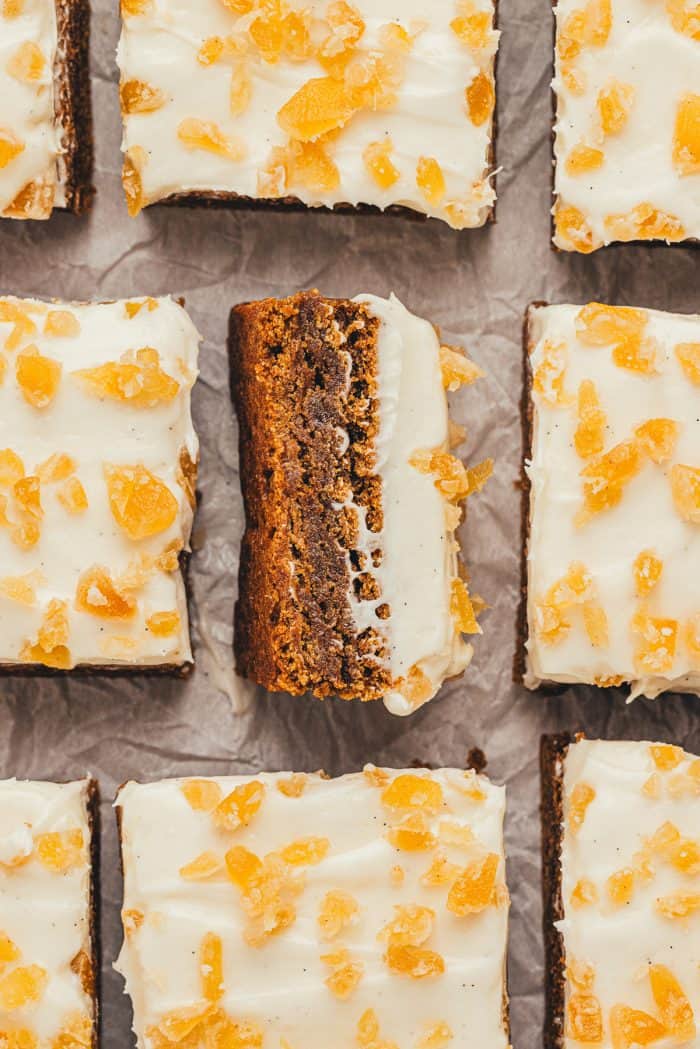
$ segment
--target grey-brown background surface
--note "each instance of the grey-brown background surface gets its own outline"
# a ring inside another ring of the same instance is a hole
[[[496,226],[458,234],[434,222],[422,224],[387,218],[213,212],[158,208],[130,221],[121,196],[117,80],[114,54],[118,36],[117,0],[94,0],[92,53],[97,154],[97,204],[89,219],[56,216],[49,224],[0,222],[0,292],[80,299],[181,293],[204,338],[193,412],[202,443],[201,492],[192,573],[197,669],[189,681],[5,680],[0,682],[0,773],[50,779],[91,773],[100,779],[103,796],[104,1049],[130,1047],[130,1009],[119,977],[110,970],[121,941],[119,914],[121,886],[115,825],[109,804],[119,783],[127,779],[288,769],[342,773],[371,762],[400,766],[418,758],[440,765],[460,765],[474,744],[486,750],[491,777],[509,786],[507,841],[513,906],[510,963],[514,1046],[529,1049],[540,1042],[543,979],[539,897],[538,742],[542,731],[583,728],[592,735],[671,739],[700,749],[700,708],[696,699],[664,698],[625,706],[623,696],[583,689],[546,699],[510,684],[518,584],[521,322],[530,299],[582,302],[605,296],[611,301],[681,311],[698,311],[698,253],[690,249],[619,247],[588,257],[556,256],[548,248],[551,12],[548,0],[502,0],[499,96],[499,200]],[[448,339],[465,344],[490,377],[455,397],[455,416],[469,429],[468,455],[497,459],[496,476],[471,506],[462,534],[476,589],[490,601],[471,670],[410,720],[394,719],[379,703],[369,707],[253,693],[236,681],[231,668],[232,618],[241,523],[235,424],[228,396],[225,339],[229,307],[238,301],[311,287],[330,295],[396,292],[409,308],[440,325]]]

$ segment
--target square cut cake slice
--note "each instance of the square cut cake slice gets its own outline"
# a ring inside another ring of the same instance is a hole
[[[556,0],[556,27],[554,157],[554,244],[561,250],[588,253],[610,243],[624,241],[697,242],[700,238],[700,24],[696,0]]]
[[[661,743],[608,741],[545,737],[542,749],[542,816],[544,896],[544,932],[547,954],[547,1001],[544,1042],[546,1049],[578,1049],[582,1045],[595,1045],[602,1049],[633,1049],[647,1045],[697,1047],[700,1043],[697,1024],[700,1019],[700,891],[700,759],[677,746]]]
[[[544,683],[632,684],[631,697],[642,694],[653,698],[666,690],[700,692],[700,607],[697,582],[700,577],[700,317],[594,303],[586,305],[531,306],[527,316],[525,425],[526,503],[524,508],[525,606],[521,668],[529,688]]]
[[[124,127],[124,186],[131,215],[156,201],[374,210],[406,210],[440,219],[457,229],[481,226],[493,215],[495,59],[499,33],[494,29],[495,0],[426,0],[406,5],[405,0],[292,0],[288,3],[277,0],[201,0],[195,5],[175,0],[121,0],[123,28],[118,54]]]
[[[99,961],[96,891],[98,842],[98,786],[92,779],[64,784],[8,780],[0,782],[0,1028],[4,1045],[26,1049],[70,1047],[97,1049]]]
[[[463,1049],[507,1049],[509,1042],[505,968],[508,910],[502,830],[506,791],[473,772],[453,769],[405,772],[367,767],[364,772],[330,780],[323,775],[283,774],[126,784],[118,796],[124,876],[124,943],[118,963],[134,1007],[134,1025],[139,1049],[204,1049],[212,1045],[328,1049],[328,1045],[376,1049],[380,1046]]]
[[[91,185],[93,157],[89,64],[89,0],[0,0],[0,97],[2,101],[0,116],[0,216],[18,219],[48,219],[56,207],[79,214],[90,206],[94,190]]]
[[[0,305],[0,670],[187,669],[191,661],[186,595],[181,563],[188,549],[194,509],[198,445],[190,414],[190,390],[196,378],[199,336],[182,306],[169,298],[80,305],[4,298]]]
[[[490,460],[469,470],[448,450],[465,436],[449,422],[446,392],[483,374],[462,352],[442,345],[434,327],[405,310],[398,300],[362,295],[352,300],[332,300],[308,291],[284,300],[271,299],[239,306],[232,311],[230,342],[233,395],[240,423],[241,480],[246,511],[234,639],[238,671],[270,690],[367,700],[382,698],[393,714],[407,715],[434,696],[445,679],[460,674],[472,659],[472,647],[462,635],[481,633],[475,615],[482,603],[471,599],[454,532],[461,519],[460,502],[483,486],[493,468]]]

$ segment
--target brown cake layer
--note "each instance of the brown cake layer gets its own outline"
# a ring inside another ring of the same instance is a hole
[[[242,545],[234,645],[238,672],[270,690],[370,700],[386,694],[391,682],[380,624],[357,635],[348,594],[351,585],[360,598],[374,599],[379,593],[372,569],[378,565],[379,551],[370,558],[357,549],[359,516],[349,502],[364,508],[368,531],[379,533],[382,527],[381,480],[374,472],[374,442],[379,427],[377,395],[377,340],[379,323],[363,305],[346,300],[328,300],[312,290],[283,300],[270,299],[233,308],[230,324],[231,389],[240,424],[240,467],[247,526]],[[348,434],[348,449],[343,449],[343,434]]]
[[[513,678],[516,683],[523,683],[526,670],[527,651],[526,646],[529,635],[527,613],[528,589],[528,552],[530,528],[530,505],[531,487],[525,464],[531,459],[533,438],[532,374],[530,362],[530,343],[529,320],[530,310],[534,307],[547,305],[547,302],[532,302],[526,311],[523,324],[522,351],[522,370],[523,382],[520,406],[522,437],[522,450],[521,471],[519,485],[521,493],[521,537],[520,592],[516,631],[516,646],[513,669]]]
[[[91,105],[89,48],[90,36],[90,0],[56,0],[58,47],[55,69],[56,97],[56,115],[62,129],[62,145],[65,152],[61,160],[60,180],[65,189],[65,210],[79,215],[90,208],[95,191],[92,184],[93,168],[93,137]]]
[[[90,850],[91,870],[89,892],[90,965],[81,969],[81,977],[85,991],[90,995],[93,1005],[93,1014],[92,1049],[99,1049],[101,1028],[101,960],[100,897],[100,803],[99,784],[95,779],[88,779],[88,823],[90,834]]]

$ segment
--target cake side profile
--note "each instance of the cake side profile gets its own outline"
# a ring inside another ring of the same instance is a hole
[[[186,593],[180,564],[188,548],[194,509],[198,445],[190,414],[190,392],[197,375],[198,334],[183,308],[171,299],[145,299],[82,305],[7,298],[0,300],[0,624],[0,671],[32,670],[186,668],[191,662]]]
[[[3,965],[0,975],[0,1025],[9,1044],[25,1046],[81,1046],[90,1049],[97,1048],[99,963],[97,905],[93,888],[97,850],[97,784],[90,780],[62,784],[9,780],[0,782],[0,920]]]
[[[448,450],[454,434],[448,418],[445,390],[476,379],[481,373],[462,353],[441,345],[433,326],[409,313],[397,300],[360,296],[353,300],[328,300],[311,291],[286,299],[240,305],[232,311],[230,345],[233,396],[239,419],[242,488],[246,511],[234,639],[238,671],[271,690],[369,700],[382,698],[393,713],[407,714],[434,696],[444,679],[464,671],[473,653],[461,634],[480,632],[453,535],[462,517],[459,502],[482,487],[492,470],[490,461],[468,471]]]
[[[585,306],[534,306],[529,309],[526,337],[525,462],[528,483],[524,523],[526,632],[520,639],[525,685],[584,683],[607,687],[630,683],[632,695],[656,696],[666,691],[700,692],[700,622],[695,581],[700,573],[700,422],[697,411],[697,392],[700,379],[700,317],[592,303]]]
[[[131,214],[156,201],[395,211],[407,210],[439,219],[458,229],[483,225],[493,214],[495,59],[498,42],[494,0],[435,0],[430,4],[401,0],[322,0],[271,4],[263,0],[234,4],[205,0],[186,10],[175,0],[162,0],[157,6],[137,0],[122,0],[123,29],[118,52],[124,132],[124,186]]]
[[[124,875],[124,944],[117,964],[133,1004],[138,1049],[233,1044],[249,1046],[300,1046],[327,1049],[331,1030],[333,1046],[387,1046],[507,1049],[509,1042],[505,967],[509,903],[503,846],[504,789],[473,773],[455,769],[396,771],[367,767],[364,772],[330,780],[322,775],[281,774],[126,784],[117,797]]]
[[[605,741],[552,737],[543,739],[543,859],[548,985],[544,1042],[547,1049],[572,1049],[584,1043],[608,1049],[652,1044],[698,1046],[697,1022],[700,1006],[697,977],[700,952],[696,930],[700,905],[696,882],[700,873],[698,827],[700,760],[680,747],[662,743]]]
[[[687,0],[668,0],[652,5],[643,0],[561,0],[555,5],[556,27],[554,157],[554,243],[559,250],[587,253],[618,241],[697,242],[700,237],[700,32],[697,11]]]
[[[89,75],[89,0],[7,0],[0,8],[0,94],[3,100],[2,125],[0,129],[0,216],[18,219],[47,219],[57,207],[77,213],[89,207],[92,197],[92,132]]]

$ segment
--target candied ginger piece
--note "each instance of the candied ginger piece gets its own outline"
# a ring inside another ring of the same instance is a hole
[[[467,585],[462,579],[457,578],[452,581],[451,590],[450,610],[458,631],[465,634],[479,634],[483,632],[478,623]]]
[[[45,578],[41,572],[33,571],[21,576],[7,576],[0,579],[0,593],[9,599],[28,606],[36,604],[36,587],[46,582]]]
[[[208,1001],[213,1003],[219,1001],[224,993],[223,968],[223,947],[221,939],[217,934],[207,933],[202,940],[200,948],[200,976],[202,995]]]
[[[634,86],[613,79],[599,92],[596,103],[602,132],[606,135],[615,135],[620,133],[626,126],[636,93]]]
[[[36,964],[23,967],[18,967],[0,977],[0,1007],[7,1012],[11,1012],[29,1004],[40,1000],[48,982],[48,972]]]
[[[694,175],[700,173],[700,94],[688,93],[681,98],[678,104],[675,121],[673,143],[673,165],[681,176]]]
[[[291,798],[296,798],[301,796],[304,792],[307,786],[308,776],[303,773],[293,773],[287,778],[277,780],[276,785],[278,791],[285,796]]]
[[[106,619],[132,619],[137,611],[136,602],[131,595],[120,590],[115,583],[108,569],[99,565],[94,565],[79,576],[76,594],[76,609]]]
[[[679,516],[685,521],[692,524],[700,524],[700,468],[676,463],[671,469],[670,477],[672,497]]]
[[[616,1004],[612,1008],[610,1014],[610,1026],[613,1045],[618,1049],[632,1049],[632,1047],[645,1046],[657,1041],[667,1033],[663,1025],[651,1015],[643,1011],[620,1004]]]
[[[179,873],[180,877],[188,881],[207,881],[218,876],[225,871],[223,862],[213,852],[203,852],[189,863],[180,868]]]
[[[11,162],[25,150],[25,145],[20,138],[10,130],[0,126],[0,169],[7,167]]]
[[[236,161],[242,160],[246,152],[245,146],[241,140],[228,137],[215,122],[205,121],[194,118],[187,118],[178,125],[177,135],[179,140],[189,151],[200,150],[212,153],[229,160]]]
[[[665,1028],[679,1041],[689,1041],[696,1036],[696,1027],[692,1007],[681,985],[671,971],[665,966],[657,964],[649,966],[649,975],[651,990]]]
[[[664,917],[673,920],[686,918],[700,910],[700,893],[677,892],[657,899],[655,903],[656,910]]]
[[[676,216],[662,211],[649,202],[644,201],[628,212],[608,215],[605,219],[605,227],[612,238],[620,241],[661,239],[668,242],[681,241],[687,234],[681,222]]]
[[[119,362],[108,362],[95,368],[79,370],[72,373],[90,393],[100,397],[111,398],[139,408],[151,408],[161,403],[170,403],[177,395],[180,389],[179,383],[162,369],[160,355],[155,348],[144,347],[135,351],[131,350],[122,355]]]
[[[576,834],[581,828],[585,819],[586,813],[589,806],[596,797],[596,791],[591,785],[585,782],[581,781],[574,786],[569,799],[568,812],[568,823],[570,832]]]
[[[226,854],[225,859],[228,876],[232,883],[243,891],[247,891],[259,881],[263,871],[263,863],[257,855],[243,846],[233,846]]]
[[[177,633],[180,627],[181,619],[179,614],[175,609],[170,611],[163,611],[154,613],[146,619],[146,627],[148,631],[156,637],[170,637]]]
[[[48,406],[56,395],[61,377],[62,367],[60,363],[39,353],[38,349],[34,346],[29,346],[18,356],[16,362],[16,378],[25,399],[29,404],[38,409],[42,409]]]
[[[608,621],[606,613],[601,604],[597,601],[588,601],[583,606],[583,617],[585,629],[590,642],[593,647],[606,647],[609,642],[609,636]]]
[[[579,387],[577,398],[578,425],[574,435],[574,443],[577,453],[581,458],[586,459],[602,453],[604,446],[604,438],[607,419],[605,412],[601,409],[598,394],[594,383],[590,380],[583,380]]]
[[[590,517],[616,506],[621,502],[625,485],[640,472],[643,464],[643,455],[638,441],[625,441],[615,446],[609,451],[591,461],[581,472],[584,478],[583,491],[583,506],[576,518],[576,524],[584,524]]]
[[[398,825],[389,829],[386,834],[387,839],[396,848],[401,851],[416,852],[429,851],[437,846],[437,838],[430,830],[426,818],[422,813],[418,812],[405,817]]]
[[[436,814],[441,811],[445,803],[442,787],[438,782],[427,775],[423,776],[407,773],[396,776],[384,790],[381,796],[382,804],[391,809],[432,814]]]
[[[696,343],[688,343],[678,344],[675,348],[675,354],[680,364],[685,375],[693,384],[700,385],[700,342]]]
[[[627,307],[612,306],[596,302],[592,302],[582,308],[576,316],[575,323],[578,341],[591,346],[614,346],[640,336],[648,323],[648,315],[646,311]]]
[[[537,601],[535,608],[535,630],[539,640],[548,645],[553,645],[563,640],[571,629],[571,624],[565,613],[564,607],[546,599],[542,601]]]
[[[136,16],[146,14],[151,10],[152,0],[121,0],[121,12],[122,16]]]
[[[20,958],[21,954],[20,950],[16,945],[4,932],[0,932],[0,971],[5,968],[8,963],[15,961]]]
[[[570,403],[570,397],[565,393],[564,386],[568,356],[566,344],[562,342],[555,343],[550,340],[544,340],[541,351],[541,361],[536,368],[533,377],[533,390],[540,394],[545,403],[551,406],[564,405]]]
[[[376,184],[380,189],[388,190],[400,180],[400,172],[391,160],[391,155],[393,148],[393,144],[390,138],[380,141],[370,143],[363,152],[364,165]]]
[[[423,156],[419,158],[416,173],[416,183],[428,203],[435,207],[441,203],[445,196],[447,189],[444,174],[438,161],[432,157]]]
[[[663,569],[663,561],[657,557],[653,550],[647,549],[640,552],[635,560],[633,568],[636,597],[646,597],[654,588],[660,580]]]
[[[389,945],[385,955],[385,960],[388,967],[392,972],[403,975],[407,975],[413,979],[421,979],[441,975],[445,970],[445,962],[441,955],[434,951],[422,947]]]
[[[564,204],[560,198],[555,206],[554,211],[555,239],[556,245],[564,250],[573,251],[586,254],[590,253],[602,246],[602,242],[596,238],[584,214],[576,206]]]
[[[494,903],[494,893],[500,860],[498,854],[490,853],[480,859],[476,860],[460,871],[448,894],[447,903],[448,910],[459,916],[479,913]]]
[[[679,626],[678,621],[668,618],[653,617],[643,612],[639,612],[632,619],[632,631],[640,637],[635,650],[635,665],[640,675],[659,675],[669,672],[672,668],[675,657]]]
[[[77,464],[73,458],[63,453],[55,453],[37,467],[35,473],[39,480],[43,484],[47,484],[59,482],[65,480],[75,472]]]
[[[604,152],[600,149],[580,143],[571,150],[566,159],[565,168],[568,175],[575,176],[588,173],[599,168],[603,165],[605,158]]]
[[[565,607],[589,601],[593,598],[594,592],[593,578],[583,563],[579,561],[574,561],[569,564],[566,574],[553,585],[548,592],[546,599],[548,603]]]
[[[669,744],[652,744],[649,748],[650,754],[657,769],[661,771],[670,771],[678,767],[683,761],[684,753],[681,747]]]
[[[9,75],[18,80],[27,83],[37,82],[42,78],[46,65],[46,60],[40,47],[35,42],[25,41],[15,52],[7,64],[6,68]]]
[[[65,481],[63,485],[57,490],[57,497],[59,501],[69,514],[76,514],[84,512],[88,507],[88,500],[87,495],[83,486],[79,479],[75,477],[71,477]]]
[[[143,147],[135,146],[128,149],[125,154],[122,171],[122,182],[130,217],[136,217],[147,203],[144,193],[141,174],[147,161],[147,154]]]
[[[254,780],[236,787],[216,806],[212,813],[212,817],[216,826],[225,831],[234,831],[241,827],[248,826],[262,805],[265,789],[264,783]]]
[[[331,191],[338,188],[340,184],[340,176],[337,166],[328,153],[322,142],[293,142],[290,146],[286,160],[286,180],[289,185],[299,184],[314,191],[324,192]]]
[[[445,1021],[441,1021],[432,1025],[428,1028],[417,1044],[416,1049],[447,1049],[454,1036],[453,1031]]]
[[[634,432],[642,447],[654,462],[659,464],[671,458],[673,454],[680,428],[678,423],[670,419],[662,418],[648,420],[636,428]]]
[[[410,905],[398,905],[394,907],[395,915],[394,919],[379,931],[377,938],[381,941],[394,946],[421,946],[431,937],[434,927],[435,913],[432,909],[412,904]]]
[[[178,511],[178,502],[168,486],[141,464],[119,466],[105,464],[104,469],[111,511],[115,520],[130,539],[136,541],[148,538],[170,528],[177,519]]]
[[[34,335],[37,329],[36,325],[25,309],[11,301],[0,299],[0,323],[13,324],[12,331],[5,341],[5,348],[11,351],[17,349],[23,340]]]
[[[576,910],[594,903],[598,901],[598,892],[596,886],[590,879],[583,878],[578,880],[571,893],[570,899],[570,903]]]
[[[318,865],[328,854],[330,847],[330,842],[328,838],[314,837],[310,837],[292,841],[280,851],[280,855],[284,862],[292,866]]]
[[[469,385],[485,375],[484,371],[470,360],[462,349],[442,344],[440,348],[440,364],[444,388],[450,392],[454,392],[463,385]]]
[[[359,107],[344,83],[330,76],[309,79],[277,113],[278,124],[292,139],[302,142],[310,142],[334,130],[343,128],[355,114]]]
[[[40,663],[58,669],[70,669],[72,665],[71,655],[67,647],[69,636],[68,606],[66,602],[54,598],[49,604],[38,632],[36,643],[26,642],[19,656],[23,661]]]
[[[584,1043],[601,1043],[603,1039],[603,1023],[601,1006],[597,997],[589,993],[574,993],[569,998],[566,1010],[566,1033],[569,1038]]]
[[[231,113],[235,116],[241,116],[249,107],[252,95],[252,81],[247,62],[241,59],[233,66],[229,88],[229,106]]]
[[[121,83],[120,94],[121,109],[124,114],[145,113],[151,113],[163,107],[166,102],[166,95],[162,90],[141,80],[134,79]]]
[[[354,923],[359,913],[359,905],[356,899],[348,893],[341,890],[327,892],[321,903],[317,919],[322,939],[327,941],[332,940],[336,937],[346,928]]]
[[[323,982],[334,995],[341,1000],[347,1000],[356,989],[364,974],[364,967],[362,963],[356,962],[348,962],[335,969],[333,973]]]
[[[635,879],[634,872],[631,868],[627,867],[615,872],[608,878],[606,883],[608,895],[613,903],[618,906],[622,906],[627,904],[631,901],[634,890]]]
[[[495,89],[492,77],[481,71],[474,78],[466,89],[465,95],[468,113],[471,121],[475,126],[481,126],[491,118],[495,104]]]
[[[460,41],[472,50],[482,50],[491,44],[494,38],[492,30],[492,16],[490,11],[477,10],[472,0],[458,0],[458,15],[450,22],[450,28]]]
[[[0,450],[0,485],[13,486],[25,476],[25,468],[22,459],[10,448]]]
[[[55,873],[64,873],[84,862],[85,858],[84,839],[82,831],[77,828],[69,831],[46,833],[38,836],[35,840],[36,855],[41,864],[47,869]]]

